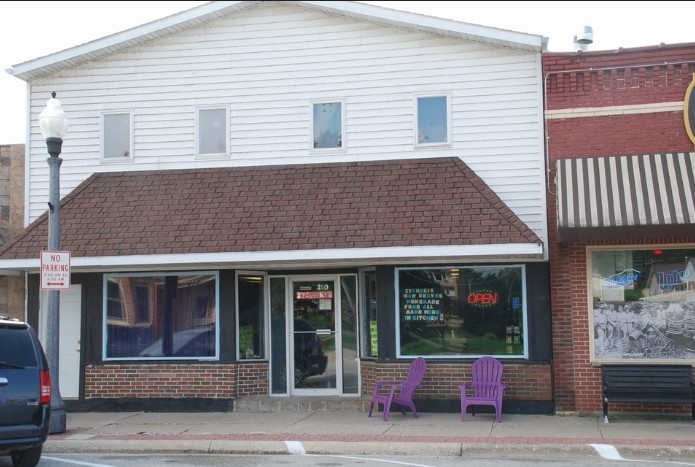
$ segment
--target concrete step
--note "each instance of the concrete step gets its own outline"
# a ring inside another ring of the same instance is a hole
[[[306,396],[302,397],[245,397],[233,399],[233,411],[250,413],[271,412],[368,412],[371,398],[357,397],[331,397]]]

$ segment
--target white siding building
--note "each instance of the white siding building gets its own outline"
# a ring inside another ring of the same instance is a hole
[[[8,72],[28,83],[26,190],[26,234],[0,251],[0,270],[27,273],[30,294],[38,291],[39,254],[46,229],[49,183],[45,144],[37,119],[54,91],[70,121],[61,154],[62,248],[72,252],[73,283],[79,285],[73,328],[85,344],[76,365],[83,380],[62,396],[86,406],[93,400],[183,399],[240,400],[245,396],[367,396],[381,374],[415,355],[457,363],[462,379],[472,359],[487,354],[513,359],[520,372],[531,370],[549,381],[550,335],[547,276],[546,173],[543,118],[542,37],[396,11],[353,2],[219,1],[12,67]],[[106,375],[128,370],[137,373],[152,365],[166,375],[174,371],[228,382],[214,387],[162,389],[136,377],[135,387],[104,389]],[[553,403],[548,393],[532,391],[524,406],[545,409]],[[42,299],[28,299],[29,319],[41,321]],[[455,385],[438,405],[450,406],[459,398]],[[454,300],[439,300],[439,288],[456,291]],[[428,303],[427,311],[406,306],[410,299]],[[451,340],[446,346],[434,345],[444,329]],[[429,378],[451,370],[429,365]],[[424,277],[444,278],[429,290]],[[476,304],[475,297],[494,297],[494,303]],[[482,308],[490,317],[478,323]],[[185,351],[184,332],[192,346]]]

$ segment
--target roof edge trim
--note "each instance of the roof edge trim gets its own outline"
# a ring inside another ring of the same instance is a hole
[[[340,261],[405,259],[409,260],[418,259],[424,260],[434,258],[442,260],[470,257],[486,258],[515,257],[523,257],[531,259],[543,259],[543,245],[539,243],[520,244],[511,243],[506,244],[446,246],[403,247],[385,248],[342,249],[274,251],[254,252],[158,255],[144,255],[97,257],[71,257],[71,269],[103,268],[112,267],[144,267],[195,266],[227,263],[232,264],[242,263],[247,264],[252,263],[260,265],[264,263],[300,263],[310,261]],[[25,270],[38,270],[40,266],[40,258],[34,259],[0,260],[0,275],[7,275],[10,271]]]

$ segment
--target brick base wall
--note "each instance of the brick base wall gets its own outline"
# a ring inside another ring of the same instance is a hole
[[[247,363],[241,363],[237,365],[238,371],[238,379],[237,397],[267,396],[269,392],[269,379],[268,381],[269,370],[267,362],[249,362]]]
[[[85,370],[84,399],[99,398],[220,398],[231,398],[235,396],[237,384],[237,365],[233,364],[228,365],[188,363],[184,364],[125,364],[86,365]]]
[[[85,399],[97,398],[101,399],[120,398],[205,398],[226,399],[234,397],[264,396],[268,394],[268,362],[250,362],[246,363],[224,365],[214,364],[121,364],[89,365],[85,368]]]
[[[87,365],[85,369],[84,399],[166,398],[223,399],[241,397],[268,396],[268,362],[249,362],[229,365],[211,364],[121,364]],[[504,398],[513,400],[552,401],[552,390],[550,365],[536,365],[506,364],[503,381],[509,385]],[[434,400],[458,401],[460,396],[458,386],[464,382],[470,381],[470,363],[433,362],[428,360],[428,368],[417,397]],[[376,381],[405,379],[410,362],[385,362],[363,361],[361,366],[362,376],[362,396],[370,397]]]
[[[552,401],[553,397],[551,368],[550,364],[505,364],[503,382],[509,386],[505,392],[505,399],[516,400]],[[439,400],[460,400],[459,385],[471,380],[470,363],[442,362],[427,360],[427,372],[417,393],[419,398]],[[375,382],[381,380],[394,380],[405,379],[410,363],[406,362],[384,362],[362,361],[362,395],[367,397],[372,395]]]

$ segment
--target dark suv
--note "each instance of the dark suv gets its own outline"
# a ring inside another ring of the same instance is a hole
[[[0,316],[0,456],[11,456],[14,467],[33,467],[39,462],[43,445],[49,433],[51,388],[49,369],[46,357],[34,329],[26,323]]]

